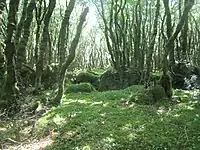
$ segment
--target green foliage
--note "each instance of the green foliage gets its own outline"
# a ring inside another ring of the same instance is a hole
[[[139,95],[141,91],[145,91],[143,86],[131,86],[131,87],[121,90],[101,92],[83,93],[69,93],[64,96],[62,107],[54,108],[45,116],[38,121],[36,128],[40,127],[40,133],[46,132],[46,136],[49,130],[54,130],[57,134],[54,144],[46,149],[91,149],[100,150],[113,149],[117,150],[124,149],[137,149],[141,150],[146,149],[199,149],[200,147],[199,143],[200,139],[199,137],[200,133],[199,125],[200,103],[197,99],[192,98],[192,93],[188,93],[189,99],[185,99],[181,102],[175,103],[171,103],[164,101],[158,101],[156,105],[152,106],[148,105],[139,105],[136,103],[131,103],[127,105],[122,105],[121,100],[128,101],[130,94],[135,94],[135,96]],[[148,90],[159,95],[157,99],[162,99],[163,89],[158,86]],[[180,91],[174,91],[179,97],[184,97],[185,93]]]
[[[71,93],[86,92],[91,92],[96,91],[94,87],[89,83],[81,83],[79,84],[71,84],[67,85],[65,92],[66,93]]]

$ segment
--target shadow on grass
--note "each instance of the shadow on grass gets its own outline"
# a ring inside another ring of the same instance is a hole
[[[130,107],[122,107],[119,100],[128,98],[132,91],[136,92],[140,89],[132,87],[124,90],[116,91],[69,94],[64,96],[63,102],[63,106],[54,109],[46,116],[42,118],[38,123],[38,134],[43,133],[44,127],[48,127],[47,131],[51,130],[55,130],[55,135],[52,136],[54,143],[46,149],[81,149],[102,150],[111,149],[115,150],[134,149],[142,149],[140,150],[148,149],[200,149],[200,130],[199,126],[200,122],[199,118],[200,112],[200,105],[198,100],[185,98],[183,101],[176,103],[162,103],[155,106],[143,105],[139,105],[135,104]],[[179,93],[181,97],[184,93]]]

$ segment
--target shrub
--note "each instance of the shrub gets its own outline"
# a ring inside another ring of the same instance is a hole
[[[96,91],[94,87],[89,83],[81,83],[79,84],[72,84],[68,85],[65,91],[65,93],[71,93],[86,92],[91,92]]]

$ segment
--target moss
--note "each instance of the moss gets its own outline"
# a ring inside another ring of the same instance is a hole
[[[81,72],[74,78],[76,78],[75,81],[75,83],[79,84],[80,83],[89,83],[95,87],[97,89],[99,85],[99,82],[100,76],[94,73],[90,72]]]
[[[150,87],[150,91],[148,92],[152,93],[153,97],[156,101],[163,100],[161,99],[166,98],[166,96],[165,91],[163,87],[159,85],[154,86]]]
[[[165,91],[163,87],[159,85],[154,85],[156,86],[152,86],[147,89],[143,89],[141,90],[137,93],[130,96],[130,101],[137,102],[135,103],[148,105],[155,104],[157,102],[159,102],[165,99],[166,97]]]
[[[68,85],[65,91],[65,93],[71,93],[86,92],[91,92],[96,91],[94,87],[89,83],[81,83],[79,84],[72,84]]]
[[[154,83],[154,84],[159,82],[160,78],[161,78],[162,74],[161,72],[153,72],[155,73],[151,73],[150,77],[150,81]]]
[[[49,131],[53,130],[61,134],[54,140],[53,144],[46,149],[83,149],[88,148],[98,150],[104,150],[108,149],[117,150],[135,149],[142,150],[167,149],[173,150],[178,149],[200,149],[200,143],[199,145],[200,137],[199,139],[200,132],[199,125],[200,121],[199,117],[200,111],[200,105],[198,100],[191,97],[184,99],[181,103],[168,105],[171,101],[165,101],[166,103],[161,102],[163,89],[158,86],[152,87],[148,89],[144,89],[143,86],[134,86],[121,90],[109,91],[103,92],[81,93],[69,93],[64,96],[62,106],[53,109],[40,119],[36,125],[36,128],[40,128],[39,134],[44,135],[48,135]],[[158,100],[154,106],[144,105],[138,105],[138,103],[134,103],[125,107],[120,105],[121,99],[127,99],[131,93],[134,98],[137,97],[139,102],[142,98],[147,100],[143,102],[152,102],[154,94],[158,94]],[[185,91],[175,91],[176,95],[182,96],[186,94]],[[151,92],[150,96],[147,94]],[[138,96],[140,93],[140,99]]]

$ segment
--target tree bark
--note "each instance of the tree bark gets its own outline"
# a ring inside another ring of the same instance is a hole
[[[71,45],[69,49],[69,54],[67,58],[63,64],[62,63],[61,69],[59,75],[58,88],[58,92],[56,96],[53,100],[52,103],[57,105],[58,104],[59,104],[61,99],[62,99],[63,94],[64,86],[65,75],[66,71],[74,59],[75,57],[75,53],[80,37],[85,19],[89,10],[88,6],[87,8],[85,8],[80,17],[79,24],[78,23],[77,28],[75,36],[73,40],[72,41]]]
[[[46,14],[44,18],[44,26],[42,35],[42,39],[40,45],[40,53],[38,61],[36,64],[36,76],[35,83],[36,89],[39,89],[41,86],[41,79],[44,66],[44,55],[47,50],[48,40],[49,28],[50,20],[56,4],[56,0],[50,0],[49,2],[49,6]]]
[[[182,47],[181,45],[182,49],[182,56],[181,54],[182,58],[182,61],[186,61],[187,63],[188,59],[187,55],[188,45],[188,13],[185,18],[185,21],[183,29],[181,32],[181,43]],[[189,0],[185,0],[185,7],[187,5],[188,1]]]
[[[61,68],[63,61],[64,63],[65,57],[65,47],[68,39],[69,31],[68,33],[69,27],[69,21],[70,17],[75,5],[75,1],[77,0],[70,0],[70,1],[65,11],[65,14],[61,24],[60,32],[59,33],[58,46],[58,50],[60,58],[60,62],[59,63]]]
[[[146,59],[146,63],[147,69],[145,77],[146,79],[146,87],[149,86],[150,78],[150,74],[152,70],[152,57],[153,55],[155,42],[157,34],[157,28],[158,20],[160,9],[160,0],[157,0],[156,9],[155,17],[153,27],[153,33],[152,35],[150,44],[148,50],[148,54]]]
[[[40,37],[41,25],[44,19],[44,18],[46,11],[46,6],[43,11],[42,2],[43,1],[39,1],[39,2],[38,6],[35,6],[35,16],[37,25],[36,26],[36,31],[35,35],[36,34],[35,36],[36,40],[34,50],[35,60],[35,64],[37,64],[38,60],[39,45]]]
[[[163,0],[164,5],[165,9],[166,20],[167,30],[167,40],[169,40],[172,35],[173,30],[172,25],[171,13],[170,11],[169,4],[169,0]],[[175,62],[174,53],[174,43],[174,42],[170,44],[172,45],[167,45],[170,47],[166,48],[170,50],[169,55],[169,60],[170,66],[173,66]]]
[[[0,19],[2,15],[5,7],[6,5],[6,0],[1,0],[0,5]]]
[[[6,47],[5,48],[6,67],[7,74],[6,75],[6,79],[3,88],[1,92],[1,100],[5,100],[3,105],[1,105],[1,108],[6,109],[10,108],[8,107],[16,106],[17,104],[16,97],[19,93],[17,86],[16,72],[15,69],[15,55],[16,51],[13,36],[14,36],[14,32],[16,28],[16,17],[20,0],[10,0],[9,6],[9,10],[7,28],[7,36],[5,42]]]
[[[15,38],[15,44],[17,49],[18,47],[19,41],[21,37],[22,32],[24,27],[24,22],[26,18],[27,14],[26,16],[27,12],[27,8],[28,2],[30,0],[24,0],[23,4],[23,8],[20,20],[17,27]]]
[[[186,4],[188,5],[186,5],[180,20],[177,26],[175,31],[167,41],[166,45],[165,43],[164,51],[165,49],[164,53],[163,70],[163,74],[161,78],[161,84],[165,90],[166,94],[171,100],[172,96],[172,84],[170,74],[169,76],[168,72],[170,68],[169,67],[168,58],[167,60],[168,55],[171,51],[170,47],[172,46],[170,45],[173,45],[175,40],[180,32],[184,24],[189,12],[194,4],[194,0],[191,0],[191,1]],[[163,0],[164,2],[166,1],[164,0]]]

